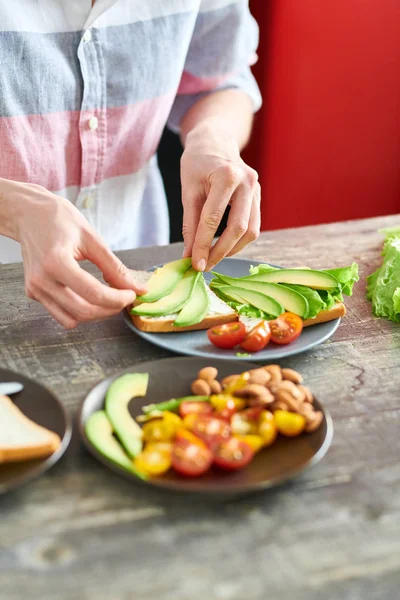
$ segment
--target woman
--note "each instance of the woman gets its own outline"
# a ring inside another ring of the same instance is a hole
[[[63,0],[43,0],[33,3],[29,0],[0,1],[0,235],[10,239],[0,238],[0,262],[19,260],[19,242],[23,258],[27,296],[42,303],[61,325],[69,329],[83,321],[104,318],[121,310],[143,291],[112,250],[168,243],[168,211],[155,153],[165,124],[180,134],[185,149],[181,163],[185,256],[192,256],[195,269],[209,270],[226,255],[235,254],[258,235],[260,226],[260,190],[256,173],[241,160],[240,153],[250,134],[253,112],[260,107],[260,95],[250,70],[258,42],[258,30],[245,0],[114,0],[67,2]],[[86,259],[96,264],[111,287],[101,283],[80,268],[79,261]],[[211,243],[228,203],[231,207],[227,228],[213,247]]]

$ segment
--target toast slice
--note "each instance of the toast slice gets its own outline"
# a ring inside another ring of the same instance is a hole
[[[131,319],[136,328],[144,332],[161,333],[191,331],[208,329],[214,326],[236,321],[238,320],[238,315],[231,307],[222,300],[211,290],[207,287],[207,291],[210,300],[209,311],[205,318],[200,322],[194,325],[186,327],[177,327],[173,324],[178,314],[169,315],[160,317],[149,317],[129,314]]]
[[[58,449],[61,443],[59,436],[53,432],[35,423],[23,414],[10,398],[6,396],[0,395],[0,463],[17,462],[48,457]]]

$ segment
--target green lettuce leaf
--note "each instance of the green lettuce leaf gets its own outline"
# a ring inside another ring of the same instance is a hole
[[[352,296],[353,288],[354,284],[359,281],[359,272],[357,263],[352,263],[352,265],[347,267],[327,270],[325,272],[329,273],[335,277],[338,281],[340,285],[340,292],[348,296]],[[336,296],[341,302],[343,299],[340,293],[340,299],[338,295]],[[333,295],[335,296],[335,292]]]
[[[400,322],[400,228],[390,228],[382,231],[386,238],[383,249],[383,261],[381,266],[373,273],[367,277],[367,297],[372,303],[372,309],[374,314],[379,317],[387,318],[394,322]]]
[[[306,298],[308,302],[309,308],[306,318],[312,318],[316,316],[322,310],[326,308],[325,303],[318,292],[318,291],[312,289],[305,286],[293,284],[285,284],[285,286],[294,290],[301,294]]]
[[[272,266],[268,264],[261,264],[255,266],[251,265],[249,271],[250,275],[256,275],[267,272],[277,270],[277,268]]]

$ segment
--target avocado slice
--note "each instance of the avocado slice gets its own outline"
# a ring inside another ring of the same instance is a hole
[[[141,452],[143,445],[142,441],[143,433],[140,427],[131,416],[128,409],[129,402],[132,398],[145,396],[147,389],[149,376],[147,373],[124,374],[112,382],[107,391],[105,399],[105,408],[106,414],[111,423],[112,427],[125,449],[128,455],[133,458]]]
[[[258,292],[250,290],[246,290],[239,287],[229,286],[217,288],[225,296],[236,302],[244,304],[249,304],[258,309],[273,317],[277,317],[284,312],[284,307],[276,300],[268,296]]]
[[[174,314],[183,308],[188,303],[192,296],[195,286],[200,274],[193,269],[190,269],[178,283],[172,293],[153,303],[146,303],[140,304],[131,310],[131,314],[150,316],[161,316]]]
[[[104,411],[98,411],[91,414],[85,425],[85,432],[88,439],[93,446],[105,457],[119,466],[133,473],[138,477],[147,481],[147,476],[138,470],[133,463],[125,453],[113,434],[112,426]]]
[[[302,285],[314,289],[332,291],[339,289],[339,284],[336,278],[332,275],[326,272],[308,269],[277,269],[256,275],[252,275],[242,278],[242,280],[263,282],[295,284]]]
[[[180,327],[187,327],[201,322],[208,312],[210,302],[206,284],[202,273],[200,273],[194,288],[192,296],[187,304],[183,308],[174,322],[174,325]]]
[[[159,268],[152,275],[147,284],[147,293],[139,297],[141,302],[154,302],[170,294],[184,275],[191,267],[191,257],[170,262]]]
[[[240,289],[254,291],[269,296],[281,304],[285,310],[292,312],[303,318],[307,317],[309,308],[307,299],[298,292],[282,285],[274,283],[256,281],[242,280],[221,275],[219,275],[219,279],[228,285],[232,285]]]

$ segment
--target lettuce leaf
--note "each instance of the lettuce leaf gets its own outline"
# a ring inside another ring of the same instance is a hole
[[[255,266],[251,265],[249,271],[250,275],[255,275],[268,272],[271,271],[277,270],[277,268],[272,266],[268,264],[261,264]]]
[[[338,281],[340,285],[340,292],[348,296],[352,296],[353,288],[354,284],[359,281],[359,272],[357,263],[353,263],[348,267],[325,270],[325,272],[329,273],[335,277]],[[340,301],[344,300],[341,296]]]
[[[372,309],[374,314],[379,317],[383,317],[395,322],[400,322],[400,227],[381,230],[386,239],[383,249],[383,261],[381,266],[373,273],[367,277],[367,297],[372,303]]]
[[[322,310],[326,308],[325,303],[318,292],[318,291],[312,289],[305,286],[293,284],[285,284],[285,287],[290,288],[297,292],[301,294],[306,298],[308,302],[309,308],[306,318],[312,318],[316,316]]]

